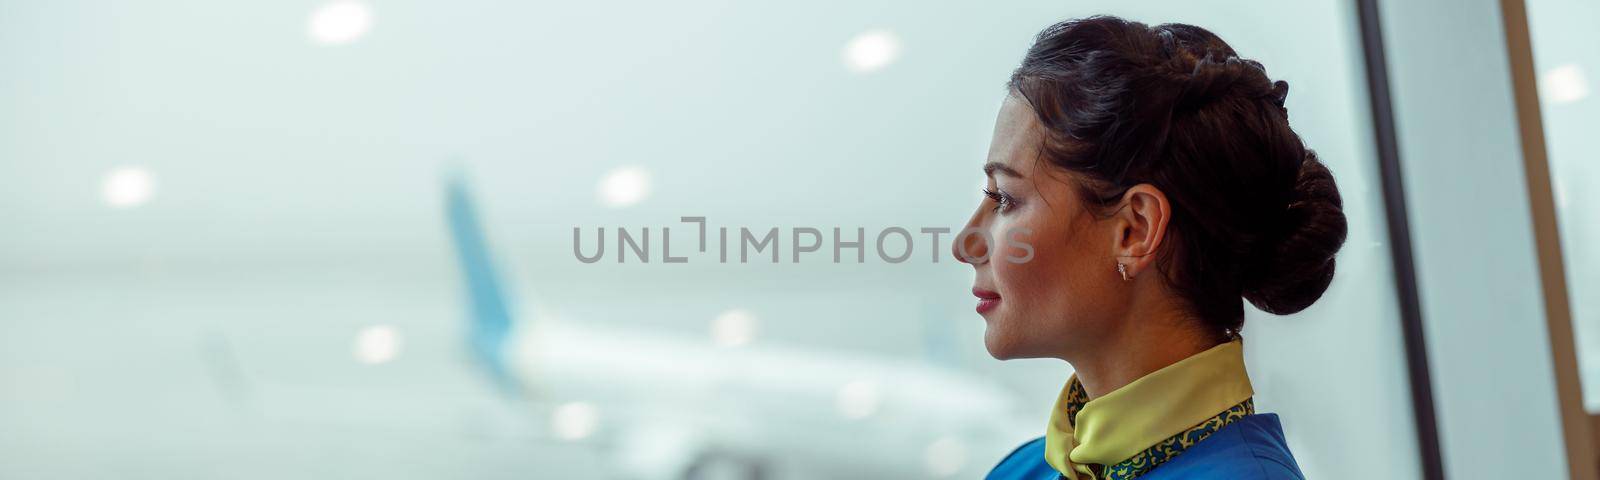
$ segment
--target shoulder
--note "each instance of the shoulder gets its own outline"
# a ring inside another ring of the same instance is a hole
[[[1184,479],[1189,480],[1213,479],[1266,480],[1303,480],[1304,476],[1299,469],[1285,441],[1280,422],[1276,414],[1257,414],[1244,417],[1226,426],[1150,472],[1146,480]]]
[[[986,480],[1045,480],[1056,479],[1059,474],[1044,461],[1044,448],[1045,440],[1042,436],[1022,444],[1001,460],[986,476]]]
[[[1195,480],[1218,479],[1241,480],[1305,480],[1284,438],[1280,421],[1276,414],[1256,414],[1244,417],[1230,424],[1149,472],[1140,480]],[[986,476],[986,480],[1054,480],[1060,475],[1044,461],[1044,437],[1039,437],[1022,444],[1001,460]]]

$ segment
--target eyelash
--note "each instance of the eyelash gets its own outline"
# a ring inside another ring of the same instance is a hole
[[[1016,205],[1015,198],[1003,191],[992,190],[984,187],[983,194],[996,203],[992,210],[998,212],[1004,210],[1008,210]]]

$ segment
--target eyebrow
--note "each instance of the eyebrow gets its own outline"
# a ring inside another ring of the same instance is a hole
[[[995,162],[988,162],[983,166],[983,170],[986,176],[992,176],[997,171],[1003,174],[1018,178],[1023,178],[1022,174],[1015,170],[1002,164]]]

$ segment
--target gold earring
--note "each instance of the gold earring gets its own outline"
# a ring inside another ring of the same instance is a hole
[[[1123,281],[1128,281],[1129,279],[1127,271],[1125,265],[1119,262],[1117,264],[1117,269],[1122,278]]]

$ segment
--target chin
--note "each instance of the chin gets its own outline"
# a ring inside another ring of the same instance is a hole
[[[1012,341],[1008,341],[1001,332],[996,332],[992,326],[985,332],[984,341],[986,349],[991,356],[997,360],[1007,360],[1020,358],[1020,354],[1017,352],[1016,343]]]

